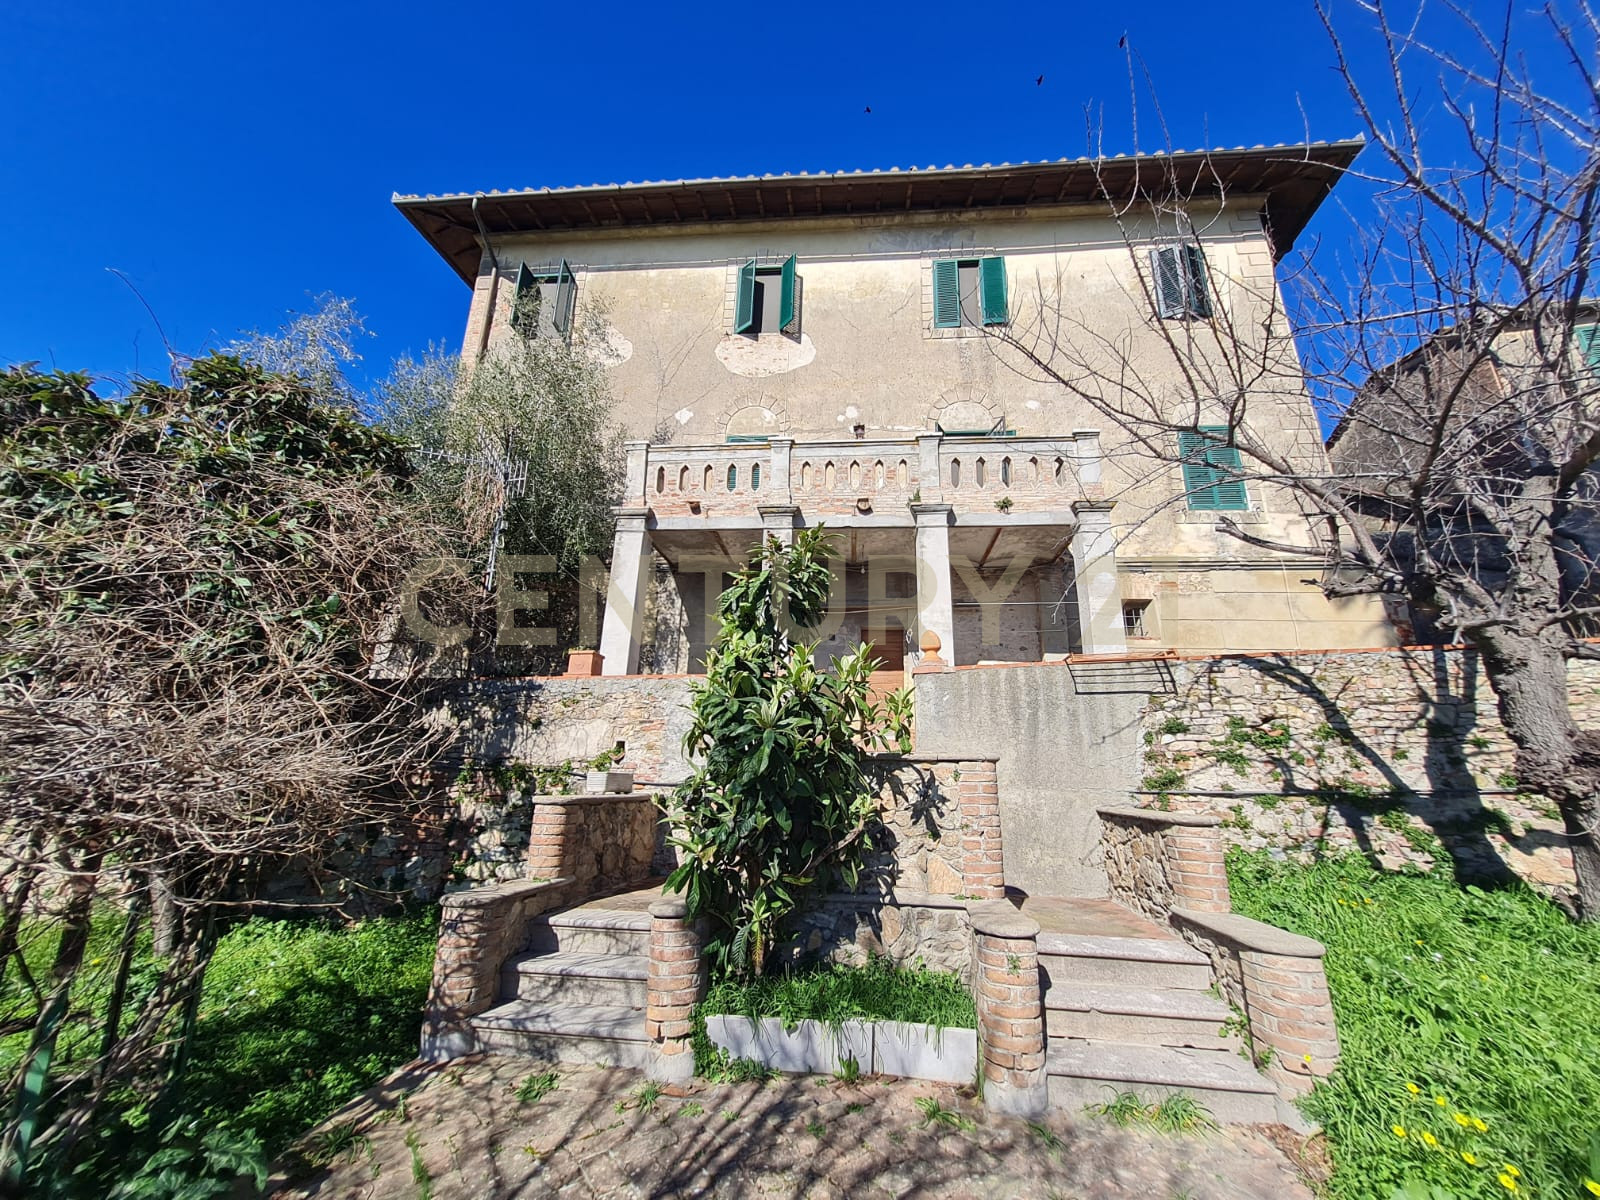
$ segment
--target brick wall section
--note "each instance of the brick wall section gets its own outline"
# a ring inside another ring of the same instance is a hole
[[[469,1019],[495,1005],[498,999],[500,970],[505,960],[522,948],[530,919],[571,902],[578,893],[569,879],[543,882],[524,881],[494,885],[446,896],[442,902],[440,932],[426,1007],[420,1054],[426,1060],[441,1061],[473,1052],[476,1047]]]
[[[535,798],[525,874],[531,879],[571,878],[580,887],[595,891],[637,883],[649,877],[656,846],[656,832],[660,817],[658,797],[647,792],[627,795],[575,796],[539,796]]]
[[[1163,924],[1176,907],[1213,912],[1229,912],[1230,900],[1224,863],[1225,843],[1218,818],[1205,814],[1106,806],[1098,810],[1103,826],[1102,842],[1110,895],[1121,903]]]
[[[996,764],[993,759],[963,761],[959,764],[958,799],[962,839],[961,873],[964,893],[971,898],[992,899],[1004,897],[1004,868]]]
[[[649,945],[646,1032],[656,1042],[658,1058],[650,1073],[653,1078],[684,1083],[693,1076],[694,1062],[692,1039],[694,1005],[704,996],[707,977],[702,952],[702,937],[688,917],[686,903],[679,897],[665,897],[650,905],[651,924]]]
[[[1186,940],[1209,955],[1223,997],[1244,1011],[1258,1061],[1267,1059],[1264,1069],[1285,1095],[1307,1092],[1315,1079],[1328,1077],[1338,1063],[1340,1048],[1323,962],[1325,950],[1321,943],[1238,915],[1178,908],[1172,914],[1173,924]]]
[[[1015,1115],[1037,1115],[1046,1105],[1045,1055],[1046,1039],[1037,952],[1038,923],[1003,901],[973,906],[973,924],[976,946],[976,1003],[986,1106]]]

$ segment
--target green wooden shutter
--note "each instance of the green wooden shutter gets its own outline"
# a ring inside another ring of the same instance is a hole
[[[750,329],[754,321],[754,305],[756,266],[756,261],[752,259],[739,269],[734,329],[735,333],[743,333]]]
[[[955,259],[934,261],[933,265],[934,320],[934,328],[955,328],[961,325],[959,265]]]
[[[1600,326],[1591,325],[1579,327],[1575,330],[1579,347],[1590,369],[1600,371]]]
[[[1166,247],[1152,250],[1150,256],[1152,277],[1158,316],[1165,318],[1181,317],[1184,312],[1183,286],[1176,248]]]
[[[1007,323],[1008,311],[1005,263],[1004,257],[987,257],[980,260],[980,288],[983,322],[985,326]]]
[[[531,271],[526,262],[521,262],[518,267],[513,296],[511,325],[516,331],[527,337],[537,336],[537,323],[541,298],[537,276]]]
[[[1185,279],[1186,312],[1199,317],[1210,317],[1212,312],[1208,289],[1204,253],[1199,245],[1186,245],[1182,247]]]
[[[559,333],[567,335],[571,330],[575,307],[576,279],[567,261],[562,259],[556,277],[557,289],[552,324]]]
[[[792,255],[782,263],[779,325],[783,333],[794,335],[799,333],[798,317],[799,313],[797,292],[798,282],[796,271],[796,256]]]
[[[1241,511],[1248,509],[1248,498],[1244,483],[1240,475],[1241,459],[1237,448],[1217,440],[1228,435],[1227,427],[1204,427],[1194,432],[1182,431],[1178,434],[1180,458],[1183,464],[1184,485],[1189,508],[1196,511]]]

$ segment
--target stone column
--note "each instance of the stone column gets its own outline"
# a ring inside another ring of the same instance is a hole
[[[1339,1061],[1340,1046],[1322,959],[1323,946],[1312,940],[1285,934],[1284,938],[1305,944],[1305,953],[1271,953],[1256,949],[1243,949],[1240,955],[1246,1009],[1252,1040],[1274,1052],[1265,1072],[1288,1094],[1308,1092],[1316,1079],[1329,1076]]]
[[[1229,913],[1231,905],[1228,882],[1224,864],[1225,846],[1219,820],[1212,816],[1207,824],[1191,823],[1169,825],[1162,834],[1174,906],[1201,911]]]
[[[1042,996],[1037,958],[1038,923],[1004,901],[973,906],[972,912],[977,961],[975,973],[980,1051],[984,1081],[984,1105],[1000,1113],[1033,1118],[1043,1114],[1048,1104],[1045,1064],[1046,1042]]]
[[[773,503],[787,505],[792,503],[792,451],[795,441],[790,438],[772,438],[769,443],[771,452],[769,472],[771,481],[767,486],[771,492]]]
[[[617,526],[601,634],[602,674],[608,676],[637,674],[644,620],[644,609],[651,558],[647,525],[648,510],[643,508],[617,509]]]
[[[953,635],[953,615],[949,544],[949,526],[953,517],[953,508],[950,504],[921,502],[910,505],[915,522],[915,542],[918,634],[932,632],[938,637],[946,669],[952,669],[956,658],[956,647]]]
[[[1119,654],[1127,652],[1115,553],[1115,544],[1110,525],[1111,502],[1079,501],[1071,506],[1079,522],[1071,543],[1084,654]]]
[[[997,767],[995,760],[961,761],[958,767],[957,798],[962,839],[961,856],[963,894],[982,899],[999,899],[1005,896],[1002,835],[998,802]]]
[[[936,433],[922,434],[917,437],[918,453],[917,477],[913,482],[913,488],[926,503],[937,503],[943,500],[943,478],[941,474],[940,451],[942,436]]]
[[[625,478],[622,494],[623,508],[642,507],[647,506],[649,442],[643,441],[625,441],[624,445],[625,457]]]
[[[762,522],[762,538],[775,537],[787,547],[793,544],[795,530],[799,516],[799,507],[792,504],[765,504],[757,506]]]
[[[656,1044],[657,1057],[647,1071],[649,1077],[662,1082],[683,1083],[693,1078],[692,1011],[703,995],[705,979],[700,935],[689,920],[685,901],[678,896],[665,896],[650,905],[651,922],[648,965],[647,1033]]]

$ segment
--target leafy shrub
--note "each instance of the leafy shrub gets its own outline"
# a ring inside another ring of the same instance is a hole
[[[911,1022],[956,1028],[976,1028],[976,1012],[971,994],[956,975],[920,967],[913,969],[895,967],[886,957],[874,956],[863,966],[836,964],[780,975],[770,975],[742,982],[727,978],[713,984],[701,1008],[705,1013],[780,1018],[788,1029],[805,1019],[833,1023],[857,1019]]]
[[[1507,1197],[1506,1174],[1522,1197],[1583,1195],[1591,1134],[1600,1120],[1600,927],[1571,924],[1554,905],[1522,885],[1492,892],[1459,885],[1447,873],[1384,873],[1354,854],[1303,866],[1234,850],[1228,864],[1235,910],[1325,942],[1327,971],[1342,1044],[1340,1068],[1307,1099],[1304,1109],[1327,1128],[1335,1166],[1329,1194],[1339,1198],[1386,1196],[1411,1180],[1467,1197]]]

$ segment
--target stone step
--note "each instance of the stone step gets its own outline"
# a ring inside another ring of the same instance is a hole
[[[543,954],[528,954],[509,959],[502,969],[501,996],[536,1003],[560,1003],[566,1005],[604,1006],[643,1008],[647,1003],[648,959],[641,955],[632,955],[556,952]]]
[[[1156,1103],[1175,1093],[1185,1093],[1201,1104],[1221,1123],[1270,1123],[1279,1119],[1275,1086],[1258,1072],[1239,1054],[1227,1051],[1187,1049],[1071,1039],[1051,1039],[1046,1056],[1047,1090],[1051,1105],[1076,1112],[1087,1105],[1109,1102],[1117,1093],[1134,1092],[1147,1103]]]
[[[630,1007],[539,1004],[513,999],[471,1019],[479,1047],[483,1052],[514,1055],[541,1061],[647,1069],[656,1058],[656,1047],[646,1034],[644,1009]]]
[[[1099,984],[1133,987],[1204,990],[1212,985],[1211,963],[1207,956],[1180,939],[1109,936],[1042,932],[1036,942],[1045,989],[1056,985]]]
[[[1133,1044],[1174,1046],[1216,1050],[1236,1050],[1241,1043],[1237,1033],[1223,1033],[1224,1025],[1234,1016],[1229,1006],[1209,993],[1195,990],[1079,984],[1053,985],[1045,995],[1045,1020],[1047,1035],[1052,1038],[1075,1038]]]
[[[647,955],[651,920],[647,911],[585,907],[539,915],[530,922],[527,949],[542,953],[554,952],[596,954]]]

